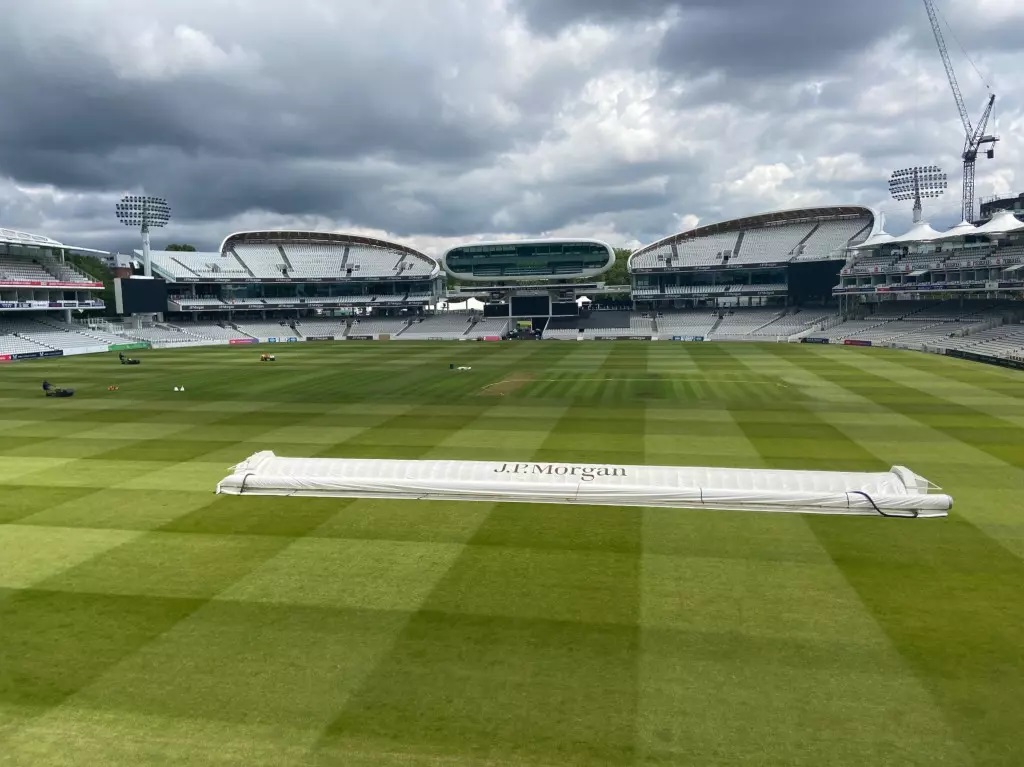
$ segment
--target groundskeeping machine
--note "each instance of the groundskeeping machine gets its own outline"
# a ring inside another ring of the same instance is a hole
[[[953,499],[928,480],[899,465],[883,472],[814,471],[528,462],[505,462],[281,457],[263,450],[242,461],[216,488],[218,494],[251,495],[603,505],[905,517],[944,517],[952,507]]]

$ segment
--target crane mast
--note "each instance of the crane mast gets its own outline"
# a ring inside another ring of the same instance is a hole
[[[986,156],[991,159],[994,155],[994,144],[1000,139],[985,132],[994,106],[995,94],[990,94],[983,113],[976,127],[972,126],[948,52],[942,31],[937,11],[932,0],[923,0],[931,25],[933,33],[962,122],[965,135],[964,147],[962,152],[963,168],[962,212],[963,220],[974,221],[974,211],[975,166],[978,153],[983,145],[987,145]]]

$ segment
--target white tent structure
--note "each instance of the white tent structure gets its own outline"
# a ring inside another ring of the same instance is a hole
[[[973,235],[978,233],[978,228],[966,220],[963,221],[942,233],[938,239],[945,240],[958,238]]]
[[[975,234],[992,235],[1019,231],[1024,228],[1024,224],[1014,216],[1012,212],[1008,211],[1000,211],[993,216],[988,222],[976,228]]]
[[[923,222],[916,225],[903,235],[894,238],[889,242],[891,244],[928,242],[942,237],[942,233],[936,230],[927,223]]]
[[[311,458],[278,457],[272,451],[262,451],[235,466],[232,473],[217,485],[217,494],[252,495],[604,505],[914,517],[942,517],[952,506],[952,497],[931,491],[939,489],[907,468],[895,466],[887,472],[872,473],[588,464],[484,462],[480,461]]]
[[[854,250],[869,249],[888,244],[894,241],[895,237],[887,232],[881,231],[869,237],[862,243],[853,247]]]
[[[434,306],[435,309],[439,309],[445,311],[478,311],[482,312],[484,309],[484,303],[473,297],[470,297],[464,301],[458,302],[459,301],[442,302]]]

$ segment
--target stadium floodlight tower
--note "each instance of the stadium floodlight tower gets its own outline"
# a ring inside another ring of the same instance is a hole
[[[894,200],[901,201],[914,200],[913,219],[914,224],[922,223],[922,198],[938,198],[944,193],[947,187],[947,176],[938,166],[916,166],[909,168],[894,171],[889,180],[889,189]]]
[[[169,204],[164,198],[146,195],[126,195],[115,205],[117,218],[126,226],[140,228],[142,236],[144,275],[151,278],[150,239],[149,233],[151,227],[162,228],[169,222],[171,215]]]

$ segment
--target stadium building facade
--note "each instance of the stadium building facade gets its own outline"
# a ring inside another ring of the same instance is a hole
[[[767,213],[708,225],[668,237],[636,251],[628,258],[630,285],[608,286],[601,278],[615,263],[615,251],[606,243],[590,239],[540,239],[458,244],[437,260],[403,245],[355,235],[301,231],[256,231],[231,234],[216,252],[157,251],[151,255],[155,280],[130,280],[128,292],[115,285],[118,311],[137,315],[117,321],[70,316],[72,311],[104,308],[97,295],[102,286],[74,269],[63,257],[71,249],[47,238],[4,230],[0,234],[0,359],[106,350],[103,344],[164,346],[341,340],[498,340],[506,337],[573,340],[765,341],[901,347],[1024,366],[1024,224],[1008,204],[991,206],[980,223],[964,222],[942,233],[922,223],[899,237],[885,233],[881,215],[863,206],[829,206]],[[153,308],[128,310],[127,293],[146,293]]]
[[[67,256],[74,252],[98,253],[90,249],[71,247],[47,237],[0,227],[0,361],[54,356],[92,351],[107,351],[107,339],[100,336],[83,336],[74,332],[73,315],[105,309],[101,294],[104,285],[67,262]]]
[[[632,279],[632,298],[640,307],[656,310],[705,307],[718,308],[745,306],[784,306],[812,301],[827,302],[850,247],[868,239],[879,226],[879,217],[873,210],[859,206],[828,206],[766,213],[698,227],[663,239],[632,253],[628,264]]]
[[[194,320],[247,318],[276,319],[317,315],[390,314],[420,311],[443,295],[443,280],[438,264],[428,256],[406,246],[374,238],[347,234],[301,231],[252,231],[230,234],[217,252],[154,251],[151,255],[154,274],[168,282],[167,312]]]
[[[892,299],[927,299],[941,296],[988,300],[1020,300],[1024,292],[1024,224],[1016,218],[1011,210],[994,208],[991,217],[979,226],[965,221],[941,233],[926,223],[918,224],[901,236],[893,236],[883,231],[876,232],[870,239],[851,249],[834,292],[841,297],[859,297],[864,304]]]
[[[441,264],[456,288],[449,291],[449,300],[473,298],[483,303],[483,314],[497,327],[503,320],[508,325],[504,334],[522,338],[543,338],[547,331],[561,326],[584,327],[589,316],[589,303],[581,307],[580,298],[605,291],[605,286],[594,279],[612,269],[616,258],[614,249],[607,243],[593,239],[557,239],[553,238],[474,243],[452,247],[441,256]]]

